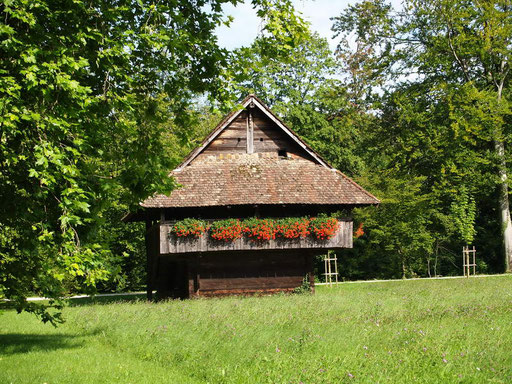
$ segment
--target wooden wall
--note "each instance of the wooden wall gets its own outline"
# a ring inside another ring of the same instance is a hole
[[[275,155],[277,158],[279,150],[286,150],[291,157],[305,158],[312,161],[310,156],[301,148],[284,132],[270,119],[260,110],[255,108],[252,112],[253,116],[253,141],[254,153],[263,153]],[[219,136],[215,138],[212,142],[205,150],[202,155],[208,156],[226,153],[247,153],[247,122],[248,110],[241,113]]]
[[[246,153],[247,120],[247,113],[244,111],[234,120],[231,123],[227,128],[223,130],[221,134],[215,138],[213,142],[204,150],[203,154],[208,155],[224,153]]]
[[[158,262],[157,286],[159,297],[168,297],[183,298],[197,296],[218,296],[238,294],[265,294],[279,292],[290,292],[301,285],[306,274],[313,279],[312,252],[299,251],[261,252],[241,252],[211,253],[191,255],[161,255]]]

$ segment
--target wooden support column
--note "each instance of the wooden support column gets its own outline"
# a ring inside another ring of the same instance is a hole
[[[194,282],[194,288],[196,295],[199,295],[200,287],[200,269],[201,255],[198,255],[196,259],[195,279]]]
[[[147,260],[147,285],[146,292],[148,301],[153,299],[152,291],[153,292],[153,252],[154,245],[152,240],[150,231],[152,226],[151,225],[151,221],[147,217],[146,219],[145,244]]]
[[[305,254],[305,259],[306,269],[312,293],[316,292],[315,291],[315,282],[314,269],[314,265],[313,261],[316,254],[309,252]]]
[[[200,283],[199,262],[199,256],[194,256],[187,261],[188,281],[188,292],[190,298],[199,296]]]

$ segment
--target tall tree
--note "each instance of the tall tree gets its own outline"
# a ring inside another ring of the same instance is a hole
[[[423,239],[431,241],[430,245],[422,247],[421,252],[410,247],[403,247],[400,252],[387,242],[384,236],[378,236],[384,244],[386,256],[392,259],[398,254],[407,252],[406,263],[412,262],[414,273],[429,274],[431,261],[438,265],[437,261],[457,262],[458,258],[454,260],[452,250],[472,241],[477,223],[476,218],[476,208],[478,204],[486,204],[494,193],[495,185],[491,166],[492,140],[483,141],[484,133],[492,126],[493,117],[477,118],[474,125],[470,125],[463,106],[467,105],[476,116],[483,116],[482,111],[476,115],[471,93],[465,93],[457,87],[444,86],[434,88],[424,84],[414,84],[401,87],[382,97],[380,115],[371,130],[367,130],[364,142],[367,153],[364,157],[368,171],[366,176],[383,202],[373,218],[371,212],[364,212],[359,219],[364,220],[370,239],[374,238],[376,233],[386,233],[395,229],[403,230],[401,237],[405,239],[413,233],[422,234]],[[482,259],[491,264],[492,270],[499,270],[488,247]],[[444,265],[442,273],[456,273],[458,269],[448,268]],[[397,202],[404,205],[402,214],[391,213],[400,209]],[[476,239],[480,245],[488,242],[479,235]],[[494,241],[500,237],[498,232],[493,237]],[[363,252],[371,253],[371,249]]]
[[[238,92],[243,95],[253,92],[263,99],[304,139],[336,167],[352,175],[356,175],[364,165],[360,157],[361,146],[359,130],[366,125],[371,116],[364,114],[358,106],[352,102],[353,98],[347,88],[339,78],[338,65],[326,39],[321,37],[315,32],[303,38],[300,43],[291,49],[285,60],[277,57],[266,57],[263,53],[262,43],[258,38],[251,47],[241,49],[239,52],[241,59],[246,63],[241,66],[249,70],[245,73],[241,73]]]
[[[336,67],[334,56],[329,47],[327,40],[321,37],[316,33],[310,33],[303,38],[288,54],[286,58],[278,57],[270,57],[266,54],[265,41],[260,38],[256,39],[250,47],[240,49],[238,53],[245,62],[242,66],[248,70],[240,76],[240,92],[243,94],[247,92],[253,92],[263,99],[266,103],[274,108],[279,108],[284,104],[291,103],[301,106],[315,101],[316,91],[327,84],[332,85]]]
[[[452,127],[468,130],[477,129],[478,134],[476,138],[486,148],[489,141],[493,142],[496,182],[499,192],[496,203],[499,213],[502,232],[501,236],[506,270],[512,269],[512,227],[509,204],[507,160],[508,155],[507,144],[510,140],[510,62],[512,51],[512,8],[509,1],[495,1],[415,0],[405,1],[401,12],[395,12],[390,6],[379,0],[363,2],[351,7],[335,20],[333,28],[341,38],[339,49],[340,54],[357,75],[367,81],[370,86],[379,86],[383,89],[389,89],[401,83],[412,83],[423,84],[430,89],[435,89],[447,84],[455,87],[456,92],[470,97],[471,103],[461,100],[453,106],[452,117],[456,118]]]
[[[28,294],[37,294],[52,298],[50,305],[59,304],[57,300],[65,293],[67,281],[93,289],[97,281],[107,278],[108,272],[104,262],[106,250],[97,241],[97,224],[113,200],[132,205],[158,191],[169,191],[174,185],[167,175],[173,164],[173,156],[165,148],[165,114],[159,113],[159,103],[166,102],[177,121],[183,120],[192,94],[206,93],[213,98],[226,100],[233,54],[219,47],[214,31],[217,26],[227,21],[222,12],[222,4],[238,4],[238,0],[173,0],[156,2],[149,0],[62,0],[4,0],[1,7],[0,44],[0,196],[3,203],[0,207],[0,294],[12,300],[19,310],[27,309],[40,314],[45,321],[58,321],[44,306],[25,302]],[[265,21],[262,33],[267,53],[282,55],[294,45],[307,28],[295,11],[290,0],[252,0],[255,10]]]

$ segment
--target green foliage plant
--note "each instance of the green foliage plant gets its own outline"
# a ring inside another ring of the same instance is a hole
[[[268,218],[259,218],[255,217],[243,220],[235,219],[216,220],[209,224],[202,220],[188,218],[177,222],[171,227],[171,232],[179,237],[185,237],[198,238],[208,231],[210,238],[220,241],[232,242],[245,236],[252,241],[257,242],[261,242],[273,240],[280,238],[284,240],[291,240],[311,236],[317,240],[328,240],[335,234],[339,227],[339,223],[337,218],[325,215],[314,218],[304,217],[282,218],[278,219]]]
[[[451,207],[456,227],[462,239],[466,244],[470,245],[473,243],[476,232],[475,228],[476,208],[476,204],[474,199],[468,192],[466,188],[461,188],[455,196],[455,200],[452,202]]]
[[[115,240],[102,228],[115,202],[120,202],[130,209],[136,210],[140,201],[156,193],[169,193],[176,185],[168,175],[177,160],[168,148],[169,120],[178,125],[187,125],[189,105],[197,95],[204,94],[212,101],[227,107],[232,106],[231,83],[237,70],[234,54],[219,46],[215,31],[217,27],[231,23],[222,10],[224,5],[241,3],[237,0],[212,0],[205,6],[186,0],[155,2],[151,0],[88,1],[10,0],[3,2],[0,11],[0,56],[2,60],[0,71],[0,201],[0,295],[13,301],[18,309],[41,314],[73,289],[93,293],[98,283],[107,281],[118,269],[112,260],[111,245]],[[274,57],[285,56],[307,31],[307,23],[295,12],[291,0],[253,0],[254,12],[264,20],[261,31],[266,52]],[[31,295],[49,297],[56,301],[28,304],[25,298]],[[45,315],[42,320],[51,321],[59,318]]]
[[[333,30],[339,39],[337,52],[344,68],[348,69],[353,82],[365,90],[365,100],[376,100],[373,107],[381,112],[381,131],[376,124],[375,142],[382,150],[377,152],[380,166],[393,171],[402,178],[425,177],[433,202],[436,208],[428,220],[449,223],[446,217],[461,213],[460,208],[452,209],[452,203],[460,205],[454,196],[460,188],[466,187],[475,192],[475,205],[489,207],[495,214],[494,220],[478,208],[488,234],[496,221],[501,228],[499,241],[480,238],[481,242],[499,243],[506,270],[512,269],[512,224],[509,199],[510,145],[512,141],[510,126],[512,100],[511,96],[512,62],[512,9],[508,1],[488,2],[440,0],[406,0],[399,11],[384,0],[366,0],[350,6],[334,20]],[[464,220],[462,237],[469,239],[474,236],[467,229],[471,221],[470,214]],[[448,239],[456,232],[446,230],[435,237]],[[472,208],[468,206],[461,211],[470,212]]]
[[[295,288],[293,291],[293,293],[298,294],[310,294],[312,293],[312,289],[311,284],[309,280],[309,275],[304,276],[304,277],[300,286]]]

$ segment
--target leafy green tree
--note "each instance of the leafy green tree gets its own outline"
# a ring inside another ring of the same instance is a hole
[[[239,93],[243,95],[252,92],[259,96],[269,105],[281,112],[283,105],[290,103],[302,106],[315,100],[317,90],[333,82],[332,78],[335,73],[336,67],[335,61],[326,39],[322,38],[316,33],[311,33],[303,38],[289,53],[285,60],[281,57],[268,57],[265,53],[265,40],[257,39],[250,47],[239,49],[240,57],[247,62],[242,66],[248,70],[242,74]]]
[[[110,272],[108,280],[99,282],[97,289],[101,291],[126,291],[140,290],[144,288],[146,283],[146,268],[147,264],[144,234],[145,230],[145,224],[140,222],[128,223],[121,221],[130,208],[128,204],[124,203],[112,196],[111,203],[105,210],[103,214],[103,220],[97,224],[97,240],[104,249],[110,250],[109,256],[105,261]],[[220,114],[212,112],[208,106],[199,104],[193,106],[178,120],[174,114],[170,111],[166,103],[161,103],[157,112],[168,117],[160,123],[164,131],[165,151],[172,156],[173,163],[177,164],[209,134],[222,118]]]
[[[388,259],[391,267],[387,272],[387,277],[399,277],[404,278],[417,276],[419,274],[425,275],[426,256],[432,254],[435,240],[431,228],[435,211],[430,206],[432,196],[421,189],[425,180],[421,177],[397,179],[393,178],[393,183],[389,182],[388,174],[383,174],[379,184],[378,178],[374,178],[373,183],[376,188],[383,187],[379,196],[383,196],[381,206],[375,209],[360,209],[355,211],[357,220],[363,222],[368,235],[366,252],[378,253],[379,257]]]
[[[451,207],[456,226],[462,238],[467,244],[471,244],[473,242],[475,235],[475,227],[476,205],[474,198],[470,195],[468,193],[466,189],[461,189],[452,203]]]
[[[340,37],[339,54],[354,74],[355,81],[366,85],[370,91],[410,88],[420,90],[431,99],[423,106],[427,115],[413,117],[403,113],[403,118],[424,125],[430,121],[440,121],[439,127],[418,143],[427,147],[414,146],[410,141],[404,149],[417,159],[408,166],[423,160],[445,164],[440,169],[442,177],[432,185],[439,191],[456,194],[458,187],[470,180],[468,188],[472,191],[477,183],[487,192],[495,188],[500,192],[496,195],[491,192],[487,195],[496,196],[495,203],[501,225],[501,237],[508,271],[512,264],[512,224],[510,220],[507,175],[507,145],[510,141],[510,63],[512,31],[511,7],[507,1],[489,2],[440,0],[432,1],[416,0],[406,1],[401,12],[395,12],[391,6],[379,0],[357,3],[335,19],[333,29]],[[400,131],[400,137],[418,136],[425,132]],[[436,117],[432,111],[440,112],[438,103],[444,103],[449,109]],[[428,143],[442,137],[441,149]],[[443,212],[446,212],[446,199],[443,199]],[[436,177],[432,171],[430,177]]]
[[[416,214],[430,217],[431,224],[427,227],[435,241],[431,257],[437,260],[439,251],[445,251],[446,258],[453,262],[449,249],[459,250],[461,245],[467,243],[474,235],[477,207],[484,204],[492,198],[495,188],[492,140],[482,140],[482,119],[478,125],[471,128],[461,122],[467,122],[467,117],[460,121],[459,112],[464,103],[472,104],[470,94],[464,93],[464,89],[447,86],[431,88],[421,84],[397,90],[384,102],[383,114],[371,140],[379,153],[374,152],[372,168],[388,172],[387,183],[395,183],[395,179],[401,180],[419,177],[425,178],[417,197],[428,196],[429,204],[425,205],[423,210],[417,210]],[[458,271],[456,258],[453,272]],[[482,243],[482,236],[478,236],[477,241]],[[494,240],[500,235],[495,233]],[[404,220],[401,216],[396,220]]]
[[[4,0],[1,7],[0,148],[0,230],[0,294],[12,300],[18,310],[28,310],[39,314],[44,321],[58,322],[59,318],[43,305],[25,302],[30,293],[51,298],[50,306],[60,306],[58,298],[65,294],[70,285],[93,291],[97,282],[107,279],[110,271],[107,262],[110,252],[100,241],[98,225],[106,222],[105,214],[117,202],[129,207],[156,192],[168,192],[174,185],[168,174],[177,159],[167,148],[165,123],[170,113],[178,123],[188,120],[187,107],[194,94],[205,93],[216,100],[227,100],[233,55],[218,46],[214,29],[227,21],[222,12],[222,5],[226,3],[238,4],[237,0],[188,1],[184,0],[155,2],[142,0],[88,1]],[[252,0],[255,10],[265,21],[262,32],[267,52],[278,55],[285,54],[305,31],[305,23],[295,14],[290,0]],[[163,113],[159,106],[164,102],[167,106]]]
[[[240,56],[248,63],[241,66],[250,70],[240,75],[239,94],[255,93],[273,108],[286,122],[293,129],[315,149],[336,167],[351,175],[357,175],[364,165],[361,159],[361,130],[368,125],[372,117],[364,113],[359,106],[355,104],[349,90],[338,77],[338,64],[326,40],[314,32],[302,39],[296,47],[291,50],[285,60],[278,58],[270,58],[263,56],[261,43],[258,39],[251,47],[240,49]]]

